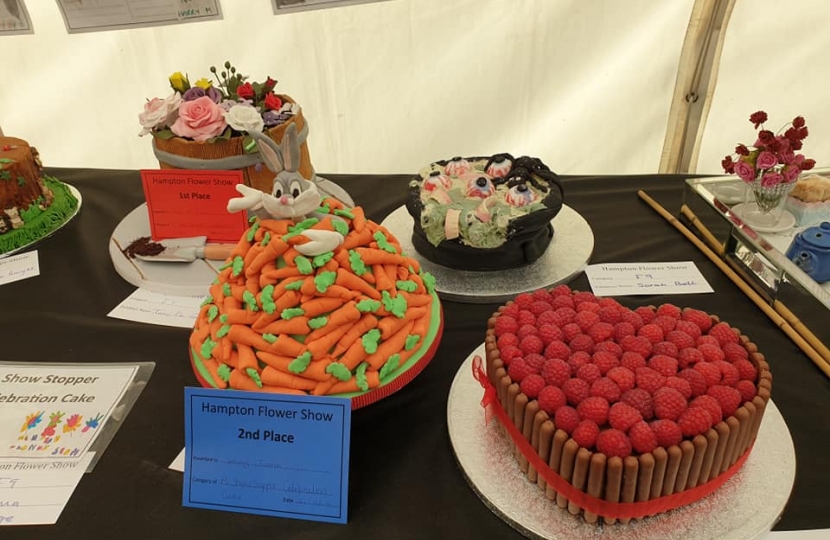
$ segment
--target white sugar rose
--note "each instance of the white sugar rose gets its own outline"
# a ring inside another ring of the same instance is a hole
[[[237,131],[260,132],[263,130],[264,122],[258,110],[253,107],[241,105],[236,105],[227,110],[224,114],[227,124]]]
[[[158,98],[150,99],[144,106],[144,111],[139,114],[139,122],[143,128],[138,136],[143,136],[149,133],[154,129],[162,129],[171,125],[176,119],[182,99],[180,93],[176,92],[163,100]]]

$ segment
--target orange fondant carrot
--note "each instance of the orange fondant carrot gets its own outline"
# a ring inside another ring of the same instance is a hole
[[[289,225],[290,226],[294,224],[290,220],[278,219],[265,219],[260,221],[260,228],[271,232],[272,238],[276,235],[283,235],[287,234]]]
[[[265,385],[291,388],[301,390],[313,390],[317,383],[317,381],[307,379],[281,371],[269,365],[267,365],[262,371],[260,375],[262,381]]]
[[[307,338],[307,342],[312,342],[330,333],[341,326],[348,325],[360,319],[361,315],[360,311],[356,307],[355,301],[349,301],[339,308],[331,312],[327,317],[328,319],[325,325],[312,331]]]
[[[379,344],[376,352],[370,355],[366,359],[375,370],[379,370],[392,354],[400,353],[403,349],[407,338],[410,334],[411,329],[415,321],[410,321],[404,327],[399,330],[388,339],[383,341]]]
[[[328,394],[336,394],[354,392],[362,391],[358,386],[355,377],[347,381],[341,381],[336,383],[329,389]],[[380,384],[378,372],[374,371],[366,371],[366,378],[369,389],[376,388]]]
[[[355,248],[355,250],[360,256],[365,265],[386,264],[391,264],[398,265],[403,263],[405,259],[401,255],[395,254],[379,249],[360,247]]]
[[[228,337],[239,346],[240,343],[260,350],[272,350],[273,346],[263,339],[261,335],[256,332],[249,327],[244,325],[237,324],[235,325],[231,325],[228,333]]]
[[[361,341],[358,340],[353,342],[349,348],[345,352],[338,360],[342,364],[350,370],[352,370],[358,366],[368,355]]]
[[[252,276],[247,278],[245,283],[245,287],[247,291],[255,295],[260,292],[260,289],[258,276]]]
[[[236,346],[239,357],[238,358],[237,369],[244,371],[250,368],[259,371],[259,366],[253,348],[243,343],[237,343]]]
[[[421,336],[423,338],[426,334],[428,330],[431,318],[431,313],[428,308],[425,313],[422,317],[413,319],[415,323],[410,333],[412,334]]]
[[[381,339],[387,340],[399,330],[408,324],[413,319],[407,318],[405,313],[405,316],[400,318],[394,315],[387,316],[379,320],[377,326],[381,333]]]
[[[222,311],[225,313],[228,313],[233,310],[241,310],[242,302],[231,295],[224,298],[223,303],[223,307]]]
[[[337,272],[336,284],[361,293],[365,294],[371,298],[376,299],[380,299],[382,294],[372,287],[366,282],[354,274],[349,272],[342,268],[339,268]]]
[[[222,293],[222,285],[218,282],[211,285],[209,289],[210,296],[214,304],[221,307],[224,296]]]
[[[332,258],[324,264],[322,268],[324,271],[335,272],[339,268],[339,264],[338,261],[333,258]]]
[[[353,208],[350,210],[353,216],[351,225],[354,230],[359,232],[363,230],[367,223],[364,212],[363,208],[358,206]]]
[[[230,255],[229,259],[233,260],[235,257],[240,256],[244,257],[245,254],[250,250],[252,243],[248,241],[245,234],[240,239],[236,246],[232,251]]]
[[[317,297],[327,297],[340,298],[346,301],[353,299],[361,295],[360,291],[355,291],[339,285],[333,285],[328,287],[326,291],[322,293],[317,293]]]
[[[297,291],[287,290],[282,295],[275,299],[275,307],[276,305],[275,313],[281,313],[285,309],[296,307],[300,299],[300,295]]]
[[[308,395],[307,391],[290,388],[286,387],[266,385],[264,384],[262,388],[258,391],[263,392],[281,394],[304,395]]]
[[[371,267],[372,269],[372,275],[374,276],[376,288],[379,290],[392,290],[396,287],[394,281],[390,280],[385,270],[383,265],[376,264]]]
[[[229,381],[231,388],[239,390],[255,391],[259,391],[262,389],[245,373],[238,369],[233,369],[230,374]]]
[[[389,280],[393,285],[393,289],[397,279],[397,271],[398,265],[389,264],[385,264],[383,267],[386,274]]]
[[[308,324],[309,318],[305,316],[299,316],[287,320],[283,319],[276,320],[259,328],[254,328],[261,333],[277,335],[281,334],[294,335],[303,335],[308,334],[311,330]]]
[[[316,340],[312,341],[307,338],[306,345],[307,349],[312,353],[313,360],[318,360],[324,357],[334,346],[337,342],[345,333],[349,329],[349,324],[343,324]]]
[[[218,375],[219,362],[211,358],[209,359],[205,359],[200,356],[198,357],[202,364],[206,368],[210,375],[211,381],[216,387],[224,389],[227,388],[227,383]]]
[[[279,334],[275,342],[269,344],[266,342],[267,346],[259,349],[281,355],[296,357],[302,354],[306,349],[305,345],[290,336],[286,334]]]
[[[301,272],[296,267],[292,266],[284,266],[286,267],[279,268],[275,270],[269,271],[265,274],[267,277],[279,280],[290,277],[302,276]]]
[[[260,312],[254,312],[243,309],[232,309],[226,312],[227,318],[227,324],[238,324],[249,325],[254,323],[260,316]]]
[[[405,291],[398,291],[398,295],[403,296],[406,300],[408,308],[416,307],[420,307],[425,306],[430,304],[432,300],[432,296],[425,293],[421,294],[415,293],[409,293]]]
[[[332,375],[326,372],[326,367],[331,363],[331,359],[325,358],[309,363],[305,370],[298,374],[293,373],[289,367],[297,358],[285,356],[276,355],[263,351],[257,351],[256,356],[266,364],[282,372],[291,374],[318,381],[326,381],[332,378]]]
[[[251,275],[261,273],[267,264],[272,263],[288,249],[288,244],[281,239],[272,237],[267,245],[258,253],[257,257],[246,266],[246,274]]]
[[[217,359],[222,362],[227,362],[233,352],[233,342],[226,336],[221,338],[219,343],[219,347],[215,348],[220,350]]]
[[[322,381],[318,382],[314,389],[312,390],[311,394],[317,396],[326,395],[334,384],[335,380],[333,377],[327,381]]]
[[[341,337],[331,355],[336,358],[342,354],[359,338],[368,331],[377,326],[378,319],[372,313],[364,313],[357,322],[353,324],[345,334]]]
[[[300,304],[300,306],[303,310],[306,317],[313,318],[318,316],[335,310],[342,306],[344,302],[343,298],[331,297],[317,297]]]
[[[248,273],[248,266],[254,261],[257,256],[263,252],[264,248],[261,244],[257,243],[252,245],[248,251],[243,257],[243,266],[246,275],[253,275]]]
[[[366,246],[372,239],[372,232],[368,227],[364,227],[361,231],[352,231],[345,237],[341,248],[345,250],[353,249],[359,246]]]

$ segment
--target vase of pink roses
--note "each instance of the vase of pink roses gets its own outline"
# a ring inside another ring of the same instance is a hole
[[[229,62],[225,62],[224,69],[210,68],[212,79],[202,78],[191,82],[187,75],[175,71],[168,79],[172,90],[168,97],[148,100],[138,118],[142,128],[139,136],[152,135],[154,153],[162,169],[240,170],[247,185],[270,193],[274,175],[263,165],[257,146],[249,135],[251,131],[262,132],[279,144],[288,126],[294,124],[299,135],[301,152],[299,172],[309,179],[313,171],[305,138],[308,132],[307,125],[300,106],[289,96],[275,92],[277,81],[267,76],[264,82],[251,82]]]
[[[737,175],[747,186],[745,201],[741,208],[732,208],[748,225],[764,229],[772,229],[778,226],[784,213],[783,207],[787,196],[793,188],[801,172],[815,167],[815,161],[799,153],[808,134],[805,118],[798,116],[775,133],[764,128],[764,123],[769,119],[765,111],[757,111],[750,116],[750,121],[758,132],[757,139],[751,147],[740,143],[736,146],[734,154],[726,156],[722,162],[725,172]]]

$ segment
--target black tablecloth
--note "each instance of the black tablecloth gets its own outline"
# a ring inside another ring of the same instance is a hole
[[[471,351],[482,342],[487,318],[497,305],[444,302],[445,334],[433,362],[409,385],[393,396],[352,414],[349,525],[334,525],[186,508],[181,505],[182,475],[167,468],[183,446],[183,387],[196,385],[187,356],[188,330],[148,325],[110,318],[105,315],[135,290],[114,271],[107,249],[110,234],[126,214],[144,201],[137,171],[56,169],[48,171],[81,190],[83,209],[71,223],[38,246],[41,276],[0,286],[0,360],[77,362],[152,361],[157,364],[150,382],[93,472],[84,476],[56,526],[3,528],[3,538],[203,538],[515,538],[520,536],[486,508],[469,487],[456,465],[447,430],[447,396],[455,373]],[[566,202],[589,222],[596,238],[592,262],[694,261],[715,290],[715,294],[622,297],[620,301],[630,307],[668,302],[716,313],[751,336],[768,358],[774,375],[773,399],[786,420],[795,443],[798,467],[795,488],[777,529],[830,528],[830,381],[718,269],[662,218],[637,199],[636,190],[644,189],[676,215],[682,201],[683,178],[668,176],[566,178]],[[403,203],[407,176],[331,175],[365,208],[367,216],[379,222]],[[570,284],[584,291],[590,287],[582,274]]]

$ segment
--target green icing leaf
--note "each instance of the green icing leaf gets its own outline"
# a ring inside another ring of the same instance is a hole
[[[259,388],[262,388],[263,384],[259,374],[255,368],[246,368],[246,372],[250,378],[254,381]]]
[[[405,343],[405,350],[409,351],[409,350],[413,349],[420,339],[420,336],[416,334],[412,334],[407,337]]]
[[[309,218],[287,228],[290,232],[282,236],[283,240],[287,240],[295,236],[302,234],[306,230],[312,227],[320,221],[316,218]]]
[[[262,245],[264,247],[268,245],[271,239],[271,235],[270,232],[266,232],[263,237],[262,241],[261,242],[261,247]]]
[[[325,214],[329,214],[330,212],[330,207],[329,203],[324,203],[324,204],[319,207],[318,206],[317,212]]]
[[[253,242],[256,232],[260,226],[260,223],[257,221],[252,224],[252,225],[248,230],[246,236],[246,240],[249,242]]]
[[[389,243],[388,239],[382,231],[376,231],[373,236],[373,237],[377,243],[379,248],[387,252],[397,254],[397,250],[393,245]]]
[[[231,285],[228,283],[224,283],[222,287],[222,292],[225,297],[231,296],[232,294]]]
[[[369,388],[368,383],[366,376],[366,370],[369,365],[368,362],[363,362],[357,367],[355,375],[356,383],[358,387],[362,391],[368,391]]]
[[[221,266],[219,270],[224,270],[231,267],[233,263],[233,261],[232,260],[228,260]]]
[[[354,250],[349,250],[349,261],[351,268],[355,274],[359,276],[362,275],[368,271],[358,252]]]
[[[325,316],[320,316],[310,319],[308,322],[309,327],[312,329],[317,329],[322,327],[326,325],[329,319]]]
[[[227,324],[223,324],[219,329],[217,332],[217,337],[222,338],[226,336],[229,332],[231,326]]]
[[[273,334],[269,333],[264,333],[266,334],[262,334],[262,336],[263,340],[271,344],[275,343],[277,341],[277,337]]]
[[[337,232],[344,236],[347,236],[349,232],[349,228],[348,224],[342,221],[338,220],[333,220],[332,225],[336,232]]]
[[[200,350],[200,353],[203,358],[208,359],[211,357],[213,349],[216,347],[217,343],[215,342],[209,336],[205,338],[205,339]]]
[[[273,298],[274,286],[270,284],[264,287],[261,292],[260,297],[260,302],[261,300],[263,310],[269,315],[274,313],[276,309],[276,305]]]
[[[290,363],[289,362],[288,370],[296,374],[302,373],[306,370],[312,359],[311,351],[306,351],[301,355],[296,358]]]
[[[411,265],[408,265],[408,269],[409,273],[415,274],[415,271]]]
[[[228,315],[226,314],[222,314],[219,318],[220,322],[224,323],[225,325],[228,321]]]
[[[435,278],[430,273],[426,272],[422,272],[421,276],[427,290],[431,295],[434,291],[435,283]]]
[[[408,292],[414,292],[417,288],[417,284],[410,280],[397,280],[396,285],[397,289]]]
[[[294,260],[297,268],[301,274],[306,275],[311,274],[314,270],[311,262],[305,257],[301,255],[297,255]]]
[[[362,313],[369,312],[376,312],[381,306],[381,302],[376,300],[370,299],[365,299],[360,301],[356,304],[356,308]]]
[[[226,364],[222,363],[218,368],[217,373],[224,382],[228,382],[231,374],[232,368]]]
[[[9,171],[5,170],[1,171],[0,172],[0,179],[4,180],[8,180],[11,178],[11,174]]]
[[[302,279],[294,281],[293,281],[285,285],[284,288],[287,290],[291,290],[295,291],[300,289],[302,287],[303,281]]]
[[[332,251],[330,251],[313,257],[312,262],[313,266],[317,268],[324,266],[327,263],[333,258],[334,254]]]
[[[248,222],[250,223],[254,223],[258,219],[256,215],[252,215],[252,216],[248,218]]]
[[[385,309],[394,315],[399,318],[403,318],[407,308],[407,304],[406,299],[402,296],[397,296],[393,297],[386,291],[382,291],[382,302]]]
[[[233,259],[232,268],[232,276],[237,277],[241,272],[243,268],[244,261],[241,256],[237,256]]]
[[[254,312],[259,311],[259,307],[257,304],[255,296],[249,291],[245,290],[243,294],[243,300],[249,310]]]
[[[210,296],[207,296],[200,305],[200,307],[203,307],[212,304],[213,300],[214,299]]]
[[[336,209],[333,213],[334,215],[347,218],[349,219],[353,219],[354,215],[350,210],[346,209]]]
[[[347,367],[341,363],[337,362],[333,362],[327,366],[325,372],[332,374],[336,378],[342,381],[347,381],[351,379],[352,375],[351,371]]]
[[[380,330],[376,328],[365,333],[361,338],[362,345],[364,349],[368,354],[372,354],[376,352],[378,347],[378,341],[380,340],[381,334]]]
[[[379,378],[383,381],[393,373],[399,366],[400,359],[400,355],[396,353],[390,356],[385,364],[381,368],[379,374]]]
[[[333,271],[325,271],[319,273],[314,279],[316,290],[320,293],[325,293],[328,288],[335,283],[337,273]]]
[[[0,164],[10,164],[15,162],[15,160],[8,158],[0,158]]]
[[[302,316],[304,313],[304,309],[297,307],[299,308],[287,308],[282,310],[281,315],[282,319],[287,320],[291,319],[298,316]]]

